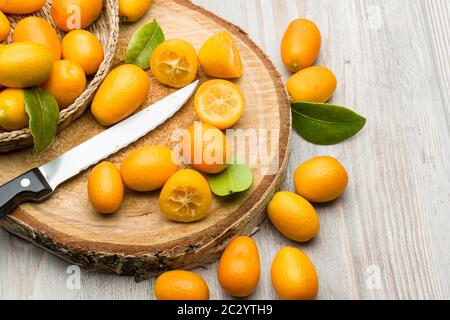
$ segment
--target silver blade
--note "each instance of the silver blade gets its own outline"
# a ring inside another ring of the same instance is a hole
[[[189,99],[195,91],[198,85],[199,81],[195,82],[150,106],[145,109],[81,144],[55,159],[45,164],[39,168],[45,178],[54,191],[60,184],[100,161],[126,147],[156,128],[174,115]]]

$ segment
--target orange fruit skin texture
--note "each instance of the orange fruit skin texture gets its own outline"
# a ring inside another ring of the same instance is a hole
[[[29,122],[29,118],[27,113],[25,109],[24,89],[6,89],[0,92],[0,127],[9,131],[18,130],[28,127]]]
[[[121,165],[121,171],[123,179],[127,187],[135,191],[142,192],[156,190],[162,188],[165,183],[177,170],[177,166],[172,160],[172,150],[163,146],[147,146],[135,150],[128,154]]]
[[[312,300],[317,296],[319,285],[318,276],[314,266],[308,257],[300,249],[289,247],[285,247],[277,253],[272,263],[271,274],[272,284],[280,299],[285,300]]]
[[[290,23],[282,38],[281,47],[281,56],[284,64],[288,70],[294,73],[313,65],[319,54],[321,46],[321,35],[319,29],[312,21],[305,19],[296,19]]]
[[[83,70],[79,64],[73,61],[67,60],[59,60],[54,62],[53,70],[48,80],[40,86],[48,90],[55,98],[60,108],[63,109],[68,107],[75,102],[75,101],[83,92],[86,86],[86,77]]]
[[[49,48],[50,51],[52,52],[54,61],[61,60],[61,43],[55,29],[52,27],[50,23],[43,19],[38,17],[27,17],[18,22],[15,28],[13,36],[13,42],[31,41],[39,43]]]
[[[103,6],[103,0],[53,0],[51,11],[51,15],[54,22],[59,28],[67,32],[77,29],[85,29],[89,26],[100,16]]]
[[[212,77],[227,79],[232,78],[240,78],[243,74],[243,67],[239,51],[236,44],[233,39],[231,33],[224,31],[214,35],[204,43],[199,52],[199,60],[204,72],[208,75]]]
[[[196,114],[201,121],[208,123],[222,130],[228,129],[238,122],[244,112],[245,106],[245,98],[240,88],[230,81],[218,79],[214,79],[203,83],[198,89],[196,93],[194,102]],[[214,97],[215,101],[209,101]]]
[[[163,42],[156,48],[151,56],[150,62],[151,70],[157,80],[166,85],[176,88],[181,88],[191,83],[195,79],[198,68],[198,61],[197,54],[194,47],[189,42],[178,39],[171,39]]]
[[[91,172],[88,179],[88,196],[92,205],[97,212],[104,214],[110,214],[116,212],[122,205],[124,194],[124,186],[120,172],[114,164],[107,162],[102,162],[95,167]]]
[[[294,181],[296,192],[303,197],[312,202],[321,203],[328,202],[334,200],[343,194],[348,184],[348,175],[346,170],[337,159],[326,156],[312,158],[299,166],[294,175]]]
[[[286,237],[291,240],[301,242],[307,242],[316,236],[320,229],[320,220],[313,206],[304,198],[292,192],[277,192],[270,202],[267,208],[269,218],[276,228]]]
[[[148,75],[140,68],[134,65],[127,64],[122,65],[111,71],[100,86],[93,100],[91,107],[91,111],[95,119],[103,126],[110,126],[119,122],[131,115],[143,104],[146,99],[150,89],[150,81]]]
[[[189,161],[194,168],[205,173],[215,174],[223,171],[227,168],[232,156],[232,148],[226,136],[219,129],[209,124],[196,122],[198,123],[191,126],[187,129],[190,138],[183,140],[183,148],[190,157]]]
[[[201,174],[194,170],[190,169],[183,169],[178,171],[169,178],[161,191],[159,201],[160,208],[163,214],[170,220],[181,222],[192,222],[202,219],[208,215],[212,202],[212,194],[208,182]]]
[[[40,84],[48,79],[52,71],[53,65],[53,58],[52,54],[48,48],[38,43],[26,41],[9,44],[0,47],[0,85],[12,88],[22,88],[31,87]]]
[[[5,15],[0,11],[0,42],[6,40],[9,35],[11,28],[9,21]]]
[[[84,30],[75,30],[68,33],[62,40],[62,58],[74,61],[80,64],[86,75],[92,75],[97,72],[104,58],[104,50],[102,44],[94,34]]]
[[[179,270],[175,270],[162,273],[155,282],[154,291],[156,298],[160,300],[209,300],[210,295],[208,286],[201,276],[189,271]]]
[[[240,236],[231,241],[229,245],[226,248],[221,258],[218,269],[218,279],[223,289],[229,294],[236,297],[246,297],[254,292],[258,284],[260,276],[260,261],[259,252],[256,244],[250,237],[244,236]]]
[[[28,14],[36,11],[42,8],[46,2],[46,0],[24,0],[20,1],[14,0],[0,0],[0,11],[10,14]]]
[[[293,75],[286,83],[286,88],[290,95],[293,102],[304,102],[323,103],[329,100],[335,92],[337,85],[337,81],[335,76],[332,71],[325,67],[319,66],[314,66],[302,70]]]
[[[153,1],[151,0],[119,0],[119,15],[124,22],[134,22],[140,19],[147,11],[150,7]]]

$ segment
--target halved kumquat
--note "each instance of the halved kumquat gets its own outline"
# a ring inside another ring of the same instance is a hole
[[[182,169],[173,174],[166,182],[160,194],[159,203],[161,211],[168,219],[179,222],[193,222],[202,219],[208,215],[212,202],[212,195],[207,180],[197,171],[190,169]]]
[[[191,83],[195,79],[198,67],[198,61],[197,54],[193,46],[189,42],[178,39],[172,39],[165,41],[156,48],[151,57],[150,62],[152,72],[156,79],[166,85],[176,88],[181,88]]]
[[[195,97],[195,110],[199,119],[204,122],[212,125],[222,130],[232,127],[241,117],[244,111],[245,105],[245,99],[241,89],[230,81],[217,79],[208,81],[202,84],[198,90]]]
[[[233,39],[232,35],[227,31],[223,31],[215,34],[204,43],[199,52],[199,60],[204,72],[208,75],[212,77],[225,79],[236,78],[240,78],[243,74],[243,67],[239,51],[237,46]]]

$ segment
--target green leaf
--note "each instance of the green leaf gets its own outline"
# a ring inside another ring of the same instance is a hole
[[[312,143],[320,145],[331,145],[339,143],[350,138],[359,132],[366,125],[366,119],[354,112],[346,108],[329,104],[299,102],[291,103],[293,119],[293,126],[300,135],[306,140]]]
[[[226,170],[216,175],[208,175],[208,181],[210,186],[213,193],[218,196],[227,196],[236,193],[245,191],[251,187],[253,182],[253,175],[251,170],[249,166],[246,164],[235,163],[237,164],[230,164]]]
[[[39,153],[45,150],[52,143],[57,131],[59,116],[59,107],[54,97],[45,89],[38,88],[34,89],[25,90],[25,107],[30,119],[30,128],[34,141],[35,151]]]
[[[134,33],[129,43],[126,54],[125,63],[130,64],[134,64],[140,67],[144,70],[150,68],[150,58],[155,48],[165,40],[163,32],[161,28],[155,19],[154,21],[141,27]]]

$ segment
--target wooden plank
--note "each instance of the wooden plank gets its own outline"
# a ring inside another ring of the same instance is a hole
[[[322,227],[319,237],[308,245],[299,245],[286,240],[267,221],[255,236],[261,251],[263,271],[258,291],[250,298],[259,299],[275,298],[270,281],[270,264],[277,250],[286,245],[299,247],[306,251],[317,267],[320,279],[319,299],[365,299],[450,298],[450,240],[448,234],[450,223],[450,167],[446,160],[450,159],[449,110],[450,49],[449,38],[450,5],[447,0],[400,0],[396,1],[320,0],[244,0],[220,1],[196,0],[195,2],[242,26],[257,43],[263,47],[286,79],[289,75],[284,69],[279,59],[278,44],[283,31],[289,21],[299,16],[311,18],[318,24],[323,34],[324,42],[319,62],[335,71],[340,84],[332,101],[352,107],[368,118],[368,125],[356,138],[337,146],[323,147],[308,144],[295,134],[287,180],[283,188],[292,190],[292,174],[299,163],[313,156],[324,154],[335,156],[347,167],[351,177],[349,188],[343,198],[329,205],[318,206]],[[136,284],[130,279],[82,272],[81,290],[67,290],[66,285],[66,263],[4,232],[0,232],[0,266],[3,271],[0,275],[0,298],[147,298],[151,296],[154,280]],[[229,298],[220,288],[216,280],[216,263],[196,271],[203,275],[210,286],[212,298]],[[381,284],[379,289],[367,286],[368,276],[376,272],[379,267]]]
[[[448,31],[450,28],[450,21],[449,17],[450,9],[450,2],[443,0],[436,1],[432,0],[421,1],[422,8],[425,17],[427,32],[433,55],[436,71],[439,75],[440,89],[442,97],[444,103],[443,107],[447,117],[447,127],[450,127],[450,114],[449,110],[450,100],[450,47],[450,35]]]

